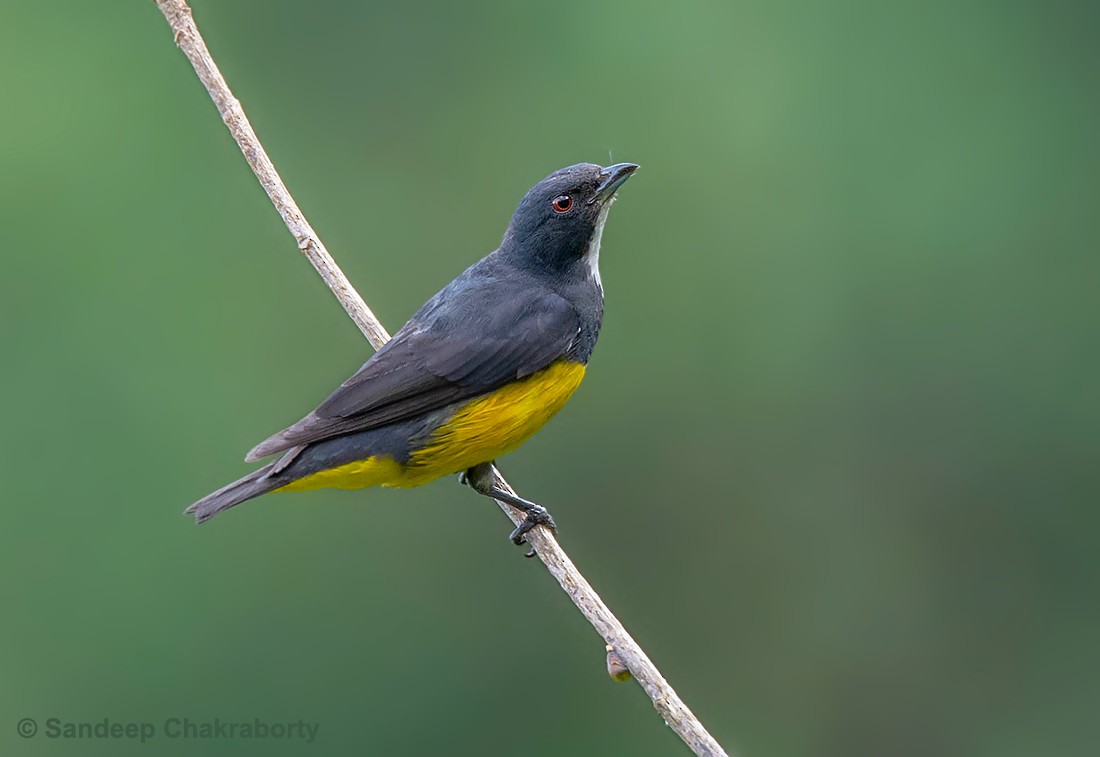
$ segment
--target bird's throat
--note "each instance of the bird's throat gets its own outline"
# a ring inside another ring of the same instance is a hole
[[[612,205],[615,199],[613,196],[602,208],[597,219],[594,231],[583,258],[590,275],[602,293],[602,283],[599,270],[599,255],[603,231]]]

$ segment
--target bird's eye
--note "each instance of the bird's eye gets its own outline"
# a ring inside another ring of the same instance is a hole
[[[561,195],[552,200],[552,206],[555,212],[560,213],[566,213],[573,207],[573,200],[571,196],[567,195]]]

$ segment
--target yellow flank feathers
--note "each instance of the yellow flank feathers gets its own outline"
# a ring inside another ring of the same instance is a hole
[[[327,488],[355,489],[387,484],[387,482],[401,478],[405,467],[388,456],[378,457],[373,456],[364,460],[353,462],[318,472],[295,481],[272,491],[280,492],[300,491]]]
[[[578,363],[559,361],[523,379],[509,384],[466,405],[436,431],[425,447],[413,453],[409,462],[406,479],[389,485],[398,486],[416,486],[450,473],[455,473],[513,451],[549,421],[564,405],[580,384],[585,372],[585,366]]]
[[[391,487],[411,487],[427,483],[445,475],[457,473],[480,463],[487,462],[514,450],[541,428],[560,410],[582,381],[585,371],[584,364],[559,361],[531,375],[471,401],[437,429],[424,447],[413,452],[407,464],[401,464],[389,457],[373,457],[319,472],[282,487],[275,491],[297,491],[324,488],[356,489],[379,485]]]

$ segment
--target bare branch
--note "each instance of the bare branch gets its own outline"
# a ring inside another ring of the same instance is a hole
[[[288,191],[251,126],[239,102],[233,95],[210,54],[194,22],[191,10],[184,0],[155,0],[173,30],[176,43],[188,58],[250,166],[302,251],[376,350],[389,340],[389,335],[334,261]],[[562,588],[643,688],[664,720],[697,755],[724,756],[725,752],[687,707],[562,549],[551,531],[539,526],[527,535],[530,545]],[[523,521],[524,514],[498,501],[500,507],[516,525]],[[496,472],[497,485],[514,494],[510,485]]]

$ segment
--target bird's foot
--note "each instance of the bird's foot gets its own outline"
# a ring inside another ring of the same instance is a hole
[[[459,475],[459,482],[469,486],[479,493],[510,505],[524,512],[526,517],[512,532],[509,538],[515,545],[521,545],[527,542],[526,534],[540,524],[556,531],[556,523],[545,507],[524,499],[507,491],[496,485],[491,464],[482,464],[469,469]],[[526,557],[534,557],[534,552],[530,551]]]
[[[531,507],[526,510],[526,516],[519,526],[514,529],[510,536],[511,541],[518,546],[527,542],[526,534],[540,524],[556,531],[556,523],[548,511],[540,505],[528,502]]]

